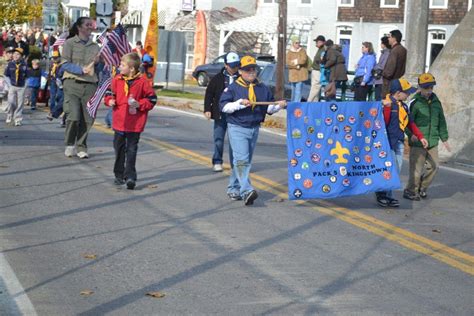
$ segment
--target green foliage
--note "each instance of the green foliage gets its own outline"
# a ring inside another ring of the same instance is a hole
[[[14,0],[6,1],[2,0],[0,3],[0,25],[12,25],[30,22],[36,18],[41,17],[42,13],[42,0],[31,1],[25,0]]]

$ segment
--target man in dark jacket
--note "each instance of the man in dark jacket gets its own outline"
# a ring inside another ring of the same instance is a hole
[[[319,100],[321,86],[320,79],[321,78],[320,65],[322,60],[322,56],[325,49],[324,45],[325,43],[325,37],[319,34],[314,40],[318,49],[315,55],[312,63],[311,80],[311,88],[310,93],[308,98],[308,102],[320,101]]]
[[[331,100],[335,100],[336,96],[336,88],[342,87],[342,84],[348,80],[347,74],[347,70],[345,64],[345,58],[340,50],[340,46],[334,45],[333,41],[329,39],[326,42],[326,53],[323,59],[324,67],[330,72],[329,79],[329,83],[326,87],[326,97],[327,101]],[[327,92],[331,85],[335,85],[334,86],[333,94]]]
[[[213,168],[213,172],[222,172],[223,170],[222,166],[223,160],[224,141],[227,128],[226,114],[220,111],[219,102],[221,95],[225,88],[226,88],[238,78],[238,71],[240,64],[240,60],[239,55],[233,52],[229,52],[225,57],[225,67],[217,75],[213,77],[207,87],[205,95],[204,114],[207,119],[214,119],[214,152],[212,160]],[[233,159],[231,147],[229,145],[229,160],[231,165]]]
[[[23,58],[26,60],[28,58],[29,54],[29,47],[27,43],[23,40],[23,35],[20,31],[16,33],[13,40],[11,40],[8,44],[9,47],[20,48],[22,49],[23,53]]]
[[[388,39],[391,46],[391,51],[385,66],[382,74],[383,78],[382,99],[390,92],[390,83],[392,80],[401,78],[405,73],[406,62],[407,52],[406,48],[401,45],[402,33],[398,30],[392,30]]]

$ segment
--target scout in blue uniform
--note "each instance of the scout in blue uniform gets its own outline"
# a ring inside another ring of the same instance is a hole
[[[266,114],[273,114],[286,107],[286,101],[275,101],[273,104],[274,99],[270,89],[256,79],[257,71],[256,59],[251,56],[244,56],[241,60],[241,65],[239,71],[241,76],[228,87],[224,91],[220,99],[220,108],[222,112],[226,113],[227,117],[229,141],[233,151],[233,167],[228,186],[227,193],[231,200],[244,200],[245,205],[252,205],[258,195],[252,186],[249,178],[253,153],[256,145],[260,125],[265,119]],[[255,102],[269,102],[269,105],[255,105]]]

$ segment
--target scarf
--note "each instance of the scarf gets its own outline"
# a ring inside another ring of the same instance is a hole
[[[56,72],[58,64],[57,63],[53,63],[52,65],[51,72],[51,76],[54,77],[56,76]]]
[[[15,74],[16,82],[17,86],[18,85],[20,70],[20,65],[21,65],[20,63],[16,63],[15,67],[16,66]]]
[[[126,76],[122,74],[122,78],[125,82],[124,89],[125,95],[128,96],[129,92],[129,90],[131,82],[132,81],[139,77],[141,74],[139,71],[138,73],[132,76]]]
[[[256,97],[254,89],[254,85],[255,87],[258,82],[259,81],[255,81],[256,83],[248,83],[241,77],[239,77],[235,82],[241,86],[247,88],[248,90],[248,100],[251,102],[256,102]]]
[[[399,126],[402,131],[406,131],[405,130],[409,122],[409,119],[408,110],[403,102],[395,100],[395,99],[390,96],[390,94],[387,94],[386,99],[391,101],[393,105],[394,102],[398,105],[399,121]]]

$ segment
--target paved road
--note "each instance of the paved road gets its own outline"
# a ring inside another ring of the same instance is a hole
[[[371,195],[327,201],[299,203],[287,201],[285,191],[286,174],[285,139],[280,136],[261,132],[255,156],[253,181],[261,195],[252,208],[228,200],[225,194],[227,175],[210,172],[211,123],[200,117],[161,107],[153,111],[140,145],[137,165],[139,178],[137,190],[131,191],[112,185],[113,148],[111,131],[96,124],[89,141],[91,159],[86,160],[68,159],[63,156],[63,130],[44,119],[45,113],[26,114],[25,125],[17,129],[0,123],[0,315],[34,314],[43,315],[173,315],[182,314],[205,315],[316,315],[389,315],[412,314],[472,315],[474,311],[472,296],[474,287],[473,198],[473,174],[441,170],[427,201],[412,203],[402,200],[401,208],[396,210],[380,210]],[[166,296],[154,298],[145,294],[158,291]],[[401,180],[407,181],[405,169]]]

